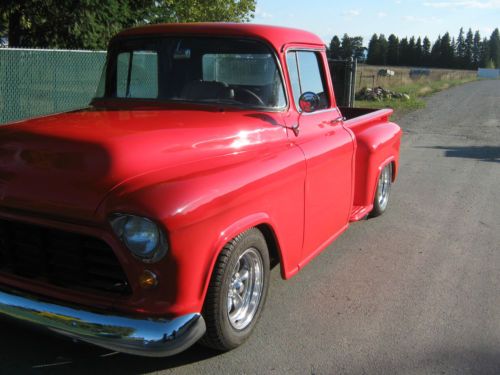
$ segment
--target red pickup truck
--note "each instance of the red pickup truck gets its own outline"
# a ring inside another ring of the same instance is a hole
[[[223,351],[238,346],[250,335],[265,303],[272,267],[279,266],[284,280],[293,276],[347,228],[350,222],[385,212],[391,187],[397,175],[401,129],[389,120],[392,111],[337,107],[323,41],[311,33],[294,29],[246,24],[164,24],[121,31],[110,43],[107,62],[99,89],[89,108],[15,123],[0,127],[0,314],[109,349],[143,356],[166,356],[180,352],[198,341]]]

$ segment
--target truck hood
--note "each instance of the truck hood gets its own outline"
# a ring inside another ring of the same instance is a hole
[[[32,212],[77,219],[92,220],[97,208],[109,191],[129,179],[162,169],[187,163],[197,163],[202,169],[202,161],[248,148],[262,143],[268,132],[284,137],[279,115],[261,115],[239,111],[224,111],[208,109],[182,110],[133,110],[129,111],[115,110],[87,110],[44,117],[0,127],[0,206]]]

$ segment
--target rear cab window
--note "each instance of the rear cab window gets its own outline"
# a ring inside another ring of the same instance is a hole
[[[211,53],[203,55],[202,59],[203,81],[224,82],[229,86],[234,88],[233,95],[239,95],[243,100],[245,95],[255,97],[256,100],[278,107],[284,107],[286,103],[284,91],[280,84],[281,79],[279,70],[276,67],[276,63],[272,54],[232,54],[228,53],[222,54],[216,54]]]

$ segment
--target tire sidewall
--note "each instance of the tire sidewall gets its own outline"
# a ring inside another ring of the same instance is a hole
[[[219,296],[219,323],[226,347],[235,347],[241,345],[250,335],[260,316],[266,300],[269,285],[270,263],[267,244],[261,232],[254,228],[244,233],[246,234],[236,245],[231,254],[225,269]],[[241,330],[236,329],[230,324],[227,308],[227,297],[233,271],[239,258],[248,248],[252,248],[256,249],[258,254],[261,258],[263,267],[263,281],[261,298],[259,302],[259,305],[251,322],[248,326]]]
[[[378,177],[376,181],[376,188],[372,212],[370,216],[373,217],[380,216],[386,211],[390,201],[391,192],[392,184],[392,163],[389,163],[381,169]],[[387,187],[388,200],[385,206],[386,207],[381,207],[379,203],[379,182],[386,168],[388,168],[391,179],[388,188]]]

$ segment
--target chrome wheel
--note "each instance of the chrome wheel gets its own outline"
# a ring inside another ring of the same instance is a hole
[[[234,328],[238,330],[243,330],[251,323],[258,309],[261,300],[263,288],[263,264],[262,259],[258,251],[253,248],[249,248],[242,253],[235,264],[230,281],[227,297],[227,312],[230,324]]]
[[[391,182],[392,178],[391,165],[389,164],[383,169],[381,173],[378,181],[377,194],[376,198],[380,209],[383,211],[385,210],[388,203],[390,191]]]
[[[218,350],[226,351],[237,347],[247,340],[258,321],[266,300],[269,284],[270,262],[269,252],[266,240],[262,232],[257,228],[250,228],[235,237],[224,246],[219,255],[213,270],[202,313],[206,323],[207,331],[201,340],[202,344]]]

